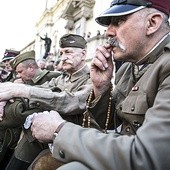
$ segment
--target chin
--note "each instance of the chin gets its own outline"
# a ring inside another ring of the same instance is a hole
[[[125,60],[123,59],[121,58],[123,57],[120,57],[116,56],[118,57],[114,56],[113,59],[119,61]]]

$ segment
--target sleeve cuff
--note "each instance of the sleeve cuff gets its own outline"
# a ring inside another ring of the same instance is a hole
[[[54,133],[59,133],[59,132],[61,129],[65,124],[66,123],[68,122],[66,121],[63,122],[59,125]]]

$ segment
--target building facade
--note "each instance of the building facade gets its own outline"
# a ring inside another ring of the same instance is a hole
[[[96,47],[100,44],[104,43],[105,39],[104,32],[105,34],[105,28],[99,25],[95,22],[95,18],[104,10],[110,6],[111,0],[46,0],[46,8],[39,20],[37,22],[35,27],[36,31],[35,40],[34,40],[24,48],[20,51],[23,52],[34,49],[36,52],[36,60],[41,59],[45,53],[44,42],[40,37],[45,37],[45,36],[49,37],[52,41],[50,51],[48,54],[48,58],[57,61],[59,58],[59,45],[58,43],[61,36],[67,33],[73,33],[78,34],[84,36],[87,40],[87,61],[90,62],[94,54]]]

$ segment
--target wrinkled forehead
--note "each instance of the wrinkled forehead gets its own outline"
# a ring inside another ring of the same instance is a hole
[[[22,70],[26,68],[24,64],[22,63],[20,63],[16,66],[15,71],[17,72]]]
[[[60,52],[80,52],[84,49],[81,48],[73,47],[66,47],[64,48],[60,48]]]

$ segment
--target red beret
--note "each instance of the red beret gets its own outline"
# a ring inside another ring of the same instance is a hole
[[[147,7],[150,8],[154,8],[159,10],[163,12],[169,16],[170,12],[170,0],[113,0],[109,9],[105,10],[100,16],[96,18],[96,22],[100,24],[100,25],[107,26],[111,23],[110,22],[111,17],[121,16],[123,15],[127,15],[135,12]]]
[[[152,3],[151,7],[155,8],[167,14],[168,16],[170,13],[170,0],[149,0],[147,1]]]

